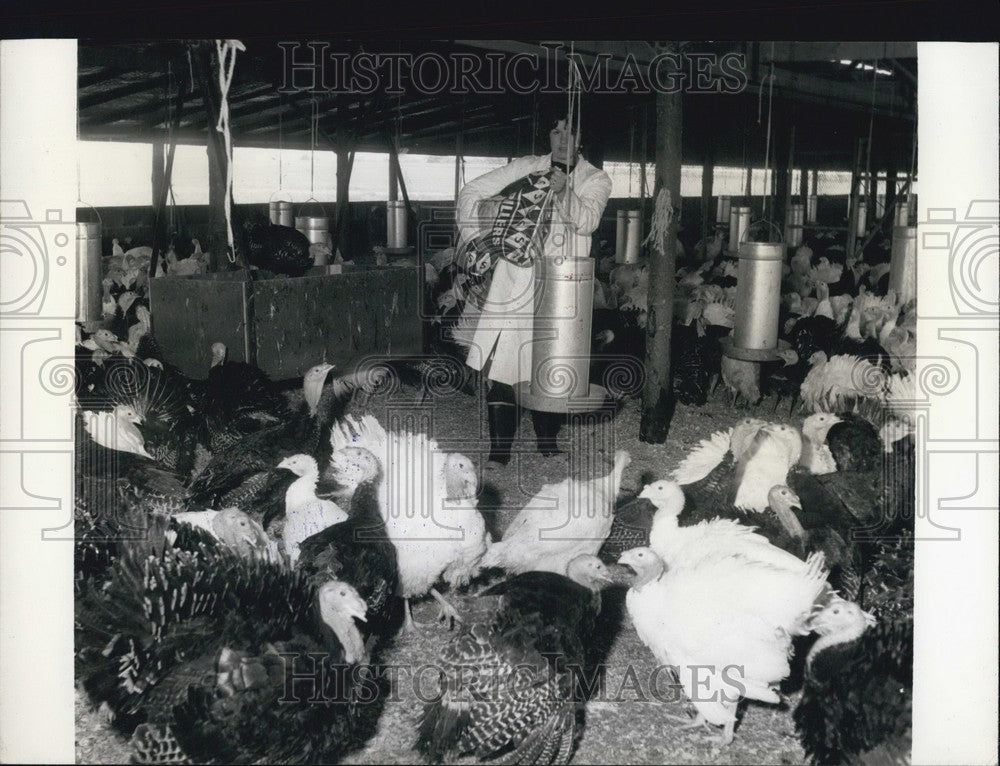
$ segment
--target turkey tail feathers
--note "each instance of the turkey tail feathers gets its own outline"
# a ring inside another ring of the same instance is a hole
[[[675,482],[681,485],[690,484],[705,478],[716,467],[722,462],[730,448],[730,440],[733,428],[723,431],[714,432],[708,439],[701,440],[698,446],[691,451],[673,471],[672,477]]]

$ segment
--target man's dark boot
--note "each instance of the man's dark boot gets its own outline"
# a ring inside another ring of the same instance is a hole
[[[488,466],[493,463],[495,467],[504,466],[508,464],[511,458],[511,453],[514,436],[518,428],[520,412],[516,404],[504,402],[489,402],[488,407],[488,421],[490,436],[490,452],[488,458]]]
[[[545,457],[563,453],[557,443],[558,434],[565,419],[565,415],[561,413],[552,413],[532,410],[532,419],[538,450]]]

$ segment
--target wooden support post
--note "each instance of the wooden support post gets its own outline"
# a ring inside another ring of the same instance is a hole
[[[714,153],[710,145],[705,151],[706,155],[703,162],[702,175],[701,214],[701,237],[705,247],[707,248],[710,229],[714,228],[714,220],[715,212],[711,204],[712,200],[714,165]]]
[[[790,209],[792,194],[794,166],[794,155],[796,132],[796,125],[793,123],[790,130],[788,150],[788,160],[784,184],[784,193],[778,197],[781,201],[782,207],[780,216],[776,216],[776,222],[780,225],[786,218]],[[803,205],[805,201],[803,198]]]
[[[336,217],[333,232],[332,243],[335,254],[338,250],[345,260],[351,260],[347,253],[350,215],[349,200],[349,188],[355,154],[354,150],[349,151],[345,148],[337,149],[336,182]]]
[[[897,172],[895,159],[890,151],[887,161],[888,165],[887,170],[885,204],[885,213],[880,229],[887,234],[891,234],[895,221]]]
[[[399,182],[400,174],[397,155],[394,143],[390,136],[389,149],[389,178],[388,201],[397,201],[399,192]]]
[[[642,115],[640,161],[640,210],[644,216],[645,203],[648,195],[646,172],[648,145],[648,115],[646,106],[644,105],[642,111]]]
[[[152,169],[151,176],[152,198],[155,204],[161,197],[161,191],[165,185],[165,142],[161,139],[155,139],[152,144]]]
[[[848,259],[854,258],[858,217],[858,202],[860,198],[860,186],[861,166],[863,155],[864,139],[859,139],[857,143],[856,158],[852,175],[851,188],[849,194],[849,211],[847,236],[845,244],[845,252]]]
[[[202,94],[207,124],[207,148],[209,171],[209,215],[208,248],[210,255],[208,266],[210,272],[228,270],[228,238],[225,211],[226,186],[225,179],[226,156],[223,138],[215,129],[219,116],[219,107],[221,99],[216,72],[218,65],[217,56],[212,46],[203,43],[194,53],[198,63],[196,70]],[[238,237],[238,227],[234,224],[234,237]],[[182,88],[186,79],[181,77]]]
[[[459,129],[456,135],[455,179],[455,191],[454,196],[457,207],[458,198],[462,184],[462,174],[464,127],[464,101],[463,103],[460,114]]]
[[[663,190],[668,192],[674,211],[665,235],[653,244],[651,251],[646,335],[647,345],[639,440],[649,443],[663,443],[666,439],[674,406],[672,386],[671,345],[676,255],[676,236],[680,203],[682,116],[682,94],[678,92],[656,94],[656,194]],[[679,61],[679,44],[668,43],[663,46],[665,52],[674,54]]]
[[[181,78],[173,115],[173,119],[169,129],[169,134],[170,141],[163,170],[162,183],[158,186],[154,185],[154,191],[158,194],[154,199],[153,250],[149,266],[149,275],[150,279],[155,277],[160,259],[163,250],[164,238],[161,233],[163,217],[167,194],[171,180],[173,163],[175,154],[177,132],[181,117],[182,109],[188,89],[188,78]]]
[[[800,176],[799,193],[801,197],[801,201],[804,205],[807,204],[807,198],[809,195],[809,178],[810,172],[804,166],[800,171]]]

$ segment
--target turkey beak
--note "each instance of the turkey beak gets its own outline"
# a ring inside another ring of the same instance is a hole
[[[360,597],[355,601],[353,598],[348,604],[345,610],[347,614],[362,622],[366,622],[367,605]]]
[[[794,513],[801,513],[802,509],[800,504],[798,503],[794,503],[789,506],[789,509]]]

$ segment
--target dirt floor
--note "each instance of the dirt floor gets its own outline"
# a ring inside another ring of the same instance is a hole
[[[654,697],[648,683],[657,665],[628,622],[620,593],[607,595],[604,610],[615,618],[614,635],[606,660],[605,693],[587,704],[584,726],[572,762],[578,764],[672,763],[799,764],[806,762],[790,717],[799,696],[793,692],[782,707],[747,703],[733,743],[724,748],[709,741],[704,729],[683,729],[666,715],[684,716],[689,706],[682,702],[664,702]],[[715,430],[727,428],[746,412],[730,408],[721,389],[704,408],[678,406],[665,445],[642,444],[639,440],[640,400],[630,398],[606,430],[593,425],[563,432],[564,448],[578,445],[571,463],[574,473],[592,461],[582,458],[582,445],[594,445],[584,451],[610,456],[615,449],[627,449],[633,461],[623,476],[622,492],[635,491],[644,478],[665,476],[694,445]],[[438,605],[429,598],[414,605],[414,618],[424,626],[416,635],[400,636],[383,654],[384,662],[401,669],[375,736],[364,749],[348,755],[345,764],[416,763],[421,759],[413,747],[421,704],[411,670],[434,661],[441,646],[450,639],[449,629],[435,620]],[[416,415],[445,448],[463,452],[482,464],[486,457],[477,451],[488,446],[484,409],[476,397],[455,393],[419,402],[418,392],[405,386],[390,396],[378,396],[359,403],[386,423],[396,416]],[[530,418],[523,416],[514,461],[502,471],[485,473],[481,505],[495,534],[500,533],[523,502],[547,482],[558,481],[567,474],[567,461],[558,457],[543,459],[535,450]],[[129,760],[127,744],[110,729],[78,693],[76,709],[77,759],[79,763],[120,763]],[[467,593],[447,594],[468,622],[488,613],[491,599],[472,596],[484,585],[476,582]],[[766,405],[756,414],[788,422],[781,414],[771,416]]]

